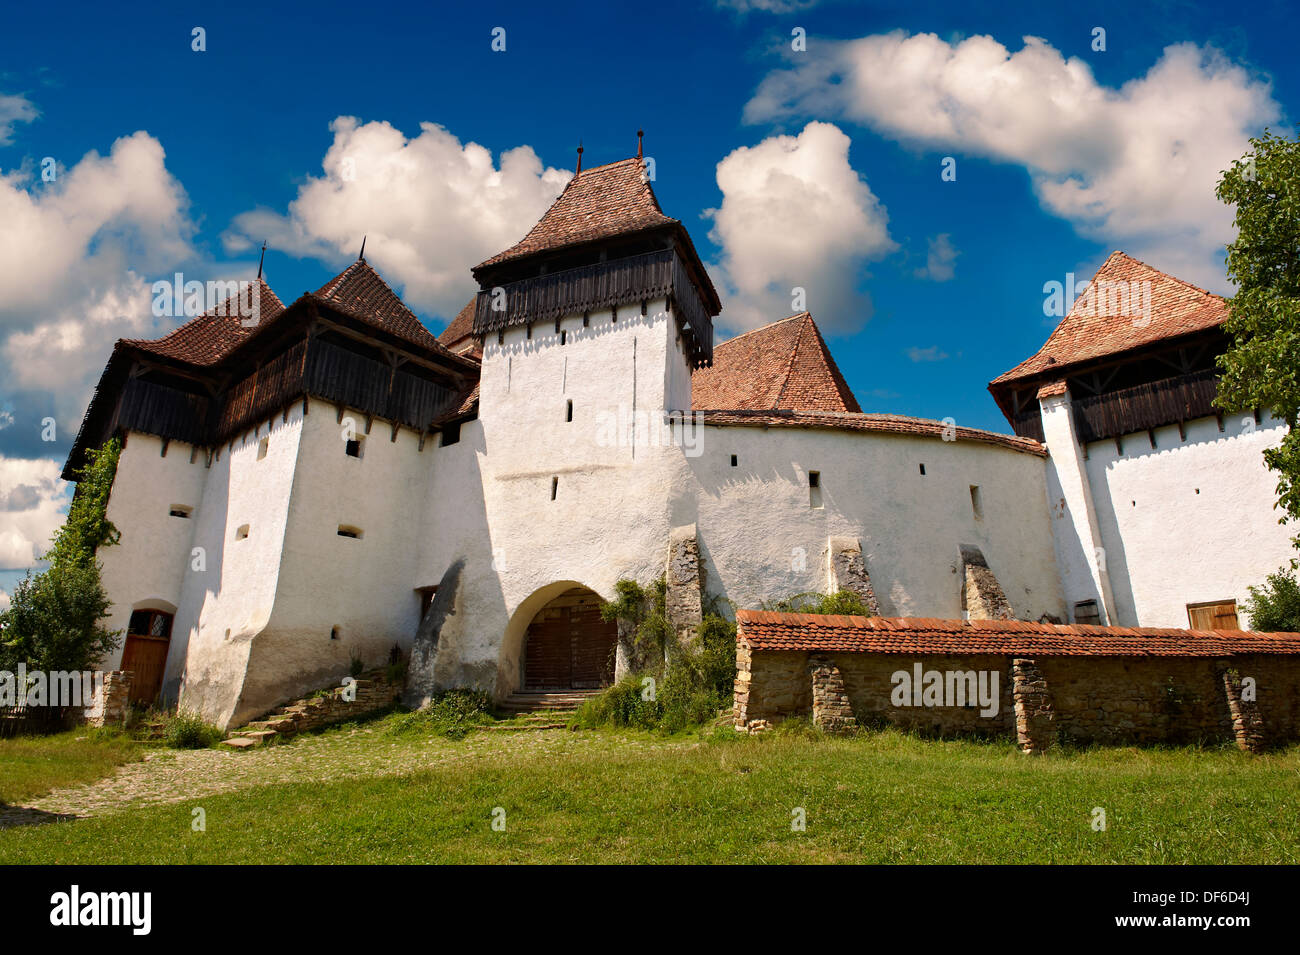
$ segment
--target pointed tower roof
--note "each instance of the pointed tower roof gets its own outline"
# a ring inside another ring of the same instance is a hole
[[[643,160],[634,157],[581,171],[570,180],[561,194],[540,220],[519,243],[477,265],[475,270],[539,253],[659,227],[680,225],[680,221],[664,215],[644,173]]]
[[[313,294],[314,298],[358,316],[415,344],[438,351],[446,350],[372,267],[363,259],[359,258]]]
[[[1093,277],[1091,284],[1094,289],[1105,289],[1105,283],[1123,283],[1128,288],[1146,289],[1145,282],[1150,284],[1150,315],[1135,315],[1132,308],[1126,310],[1097,305],[1104,293],[1096,301],[1085,294],[1078,298],[1039,351],[990,383],[990,388],[1043,375],[1062,377],[1069,367],[1126,352],[1164,340],[1220,326],[1229,315],[1223,298],[1160,271],[1118,250],[1111,254]]]
[[[132,346],[146,353],[204,366],[215,364],[256,330],[285,312],[285,306],[260,274],[254,283],[258,296],[255,315],[251,294],[231,295],[219,305],[192,319],[158,340],[123,339],[122,344]],[[256,323],[245,324],[255,318]]]
[[[861,409],[832,356],[811,314],[803,312],[736,337],[715,347],[712,367],[696,369],[692,377],[692,405],[695,410],[779,410],[859,413]]]
[[[453,352],[479,354],[477,343],[473,336],[473,321],[476,309],[477,295],[463,307],[438,337],[440,343]]]

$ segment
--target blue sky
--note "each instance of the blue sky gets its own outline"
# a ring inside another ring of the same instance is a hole
[[[345,267],[368,231],[367,256],[436,332],[473,290],[467,267],[523,234],[572,168],[579,139],[589,166],[633,155],[639,126],[655,165],[655,189],[666,212],[684,221],[725,296],[719,336],[789,314],[789,289],[800,284],[864,410],[956,418],[962,425],[1008,430],[985,384],[1038,348],[1053,324],[1043,313],[1043,283],[1095,268],[1114,247],[1222,293],[1222,243],[1231,237],[1230,212],[1214,208],[1214,174],[1266,125],[1293,124],[1295,15],[1285,3],[1221,4],[872,4],[737,0],[733,3],[606,4],[254,4],[10,5],[0,43],[0,519],[0,589],[9,590],[27,544],[38,550],[65,498],[50,471],[63,457],[113,339],[165,332],[170,323],[148,315],[140,289],[181,269],[188,278],[251,277],[261,239],[270,240],[265,272],[286,302]],[[494,179],[506,150],[518,150],[507,184],[521,199],[503,203]],[[362,164],[362,185],[340,181],[337,159],[352,152]],[[39,439],[44,417],[60,422],[56,441]],[[60,179],[41,182],[43,158],[54,158]],[[940,179],[943,157],[956,159],[956,182]],[[493,28],[505,28],[506,51],[492,51]],[[192,28],[205,29],[206,50],[192,50]],[[791,49],[794,29],[806,32],[806,49]],[[1105,51],[1093,50],[1095,28],[1105,29]]]

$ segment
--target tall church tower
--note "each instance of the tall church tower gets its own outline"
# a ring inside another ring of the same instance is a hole
[[[467,568],[467,602],[504,601],[510,619],[501,653],[501,693],[514,689],[523,670],[523,634],[513,630],[516,618],[526,627],[538,611],[534,604],[578,586],[609,600],[619,577],[653,580],[662,574],[671,527],[695,520],[674,497],[686,483],[687,458],[704,429],[682,426],[682,416],[691,414],[691,372],[712,362],[713,317],[721,310],[718,296],[683,225],[662,212],[640,156],[579,171],[535,227],[520,242],[472,269],[479,287],[472,328],[483,347],[478,414],[477,481],[481,481],[486,525],[481,535],[492,547],[491,568]]]

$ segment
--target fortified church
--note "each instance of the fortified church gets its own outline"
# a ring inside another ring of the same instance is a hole
[[[708,607],[749,608],[801,592],[853,589],[881,616],[1236,629],[1238,601],[1291,556],[1260,451],[1280,441],[1283,423],[1255,413],[1218,414],[1214,357],[1225,349],[1223,300],[1116,251],[1099,270],[1097,282],[1138,283],[1151,294],[1144,321],[1075,304],[1041,349],[988,386],[1014,433],[1002,434],[898,415],[863,412],[809,313],[795,315],[715,345],[719,297],[685,227],[662,211],[638,157],[580,171],[522,241],[472,268],[479,292],[436,339],[362,257],[318,290],[284,305],[259,274],[255,320],[235,308],[216,308],[159,339],[116,342],[63,473],[72,480],[89,450],[116,435],[125,441],[107,511],[122,540],[99,555],[123,646],[105,666],[135,672],[133,698],[176,700],[224,728],[346,676],[354,659],[378,666],[396,644],[411,654],[408,703],[447,687],[476,686],[502,700],[521,691],[602,687],[628,666],[628,646],[597,610],[622,577],[647,583],[667,575],[670,615],[684,632]],[[986,323],[1023,321],[984,302]]]

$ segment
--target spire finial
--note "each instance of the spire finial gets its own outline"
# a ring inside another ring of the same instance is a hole
[[[259,266],[257,276],[258,280],[262,278],[265,253],[267,247],[267,243],[265,239],[261,248],[261,254],[259,260]]]
[[[577,150],[577,168],[575,173],[575,177],[581,173],[582,169],[582,155],[584,150],[581,139]]]
[[[365,263],[364,253],[366,241],[367,237],[363,235],[363,240],[358,258],[358,261]]]
[[[643,129],[638,129],[637,134],[638,142],[637,159],[643,159],[643,147],[642,140],[644,133]]]

